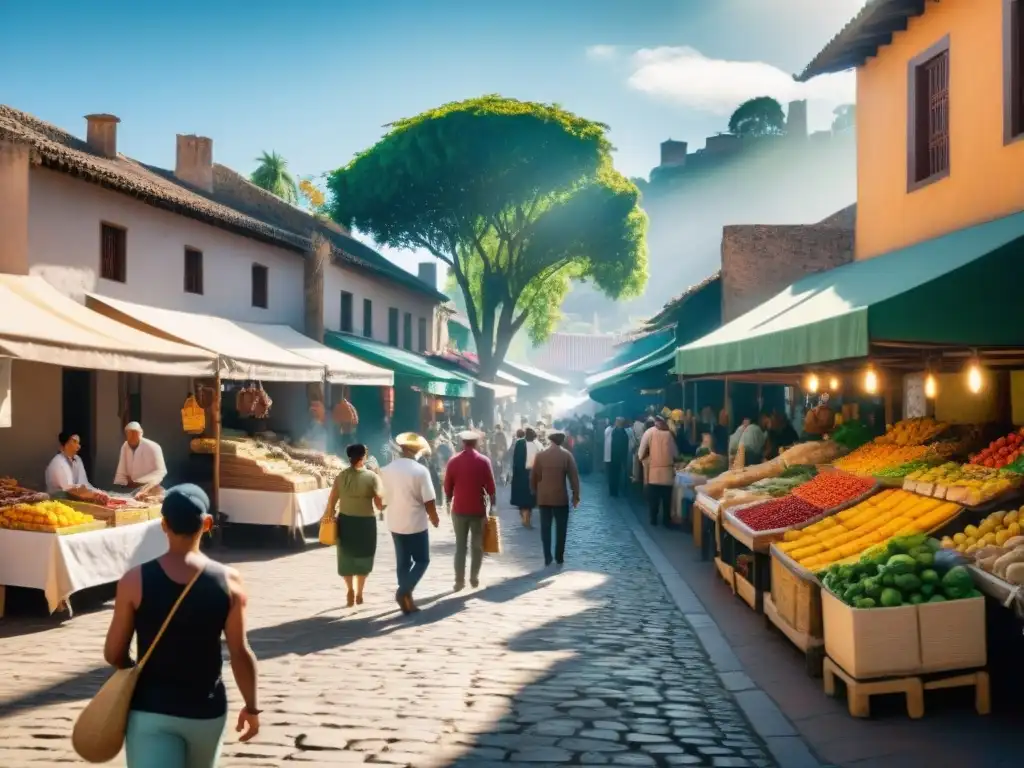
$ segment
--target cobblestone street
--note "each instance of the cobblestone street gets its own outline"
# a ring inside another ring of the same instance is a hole
[[[520,529],[516,512],[502,509],[505,553],[486,559],[479,590],[451,593],[453,537],[447,519],[432,538],[432,565],[418,592],[424,611],[414,618],[401,617],[394,605],[393,551],[382,530],[376,570],[367,587],[367,604],[353,611],[343,608],[344,590],[335,572],[333,551],[319,548],[296,553],[228,550],[227,558],[242,570],[252,595],[250,638],[260,661],[263,730],[256,742],[243,746],[229,733],[222,766],[340,765],[367,762],[396,765],[583,764],[744,767],[776,765],[728,691],[618,509],[610,507],[593,484],[584,489],[590,497],[572,518],[565,570],[541,569],[539,532]],[[75,714],[108,673],[100,658],[109,605],[65,621],[10,618],[0,625],[0,766],[7,768],[75,762],[68,738]],[[239,700],[230,681],[233,715]]]

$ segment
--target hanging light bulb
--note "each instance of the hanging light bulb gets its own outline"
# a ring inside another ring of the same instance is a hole
[[[937,380],[934,374],[929,371],[926,375],[924,383],[924,394],[927,399],[935,399],[937,395]]]
[[[879,385],[877,372],[875,371],[873,367],[869,366],[865,374],[864,381],[864,389],[869,394],[876,394],[878,391],[878,385]]]
[[[834,392],[839,390],[840,384],[838,377],[832,376],[829,381],[829,389]]]
[[[807,377],[805,385],[806,389],[809,393],[813,394],[817,392],[819,387],[819,381],[818,376],[812,373]]]
[[[978,394],[982,391],[984,384],[984,379],[982,370],[978,360],[975,356],[969,363],[967,370],[967,383],[969,391],[974,394]]]

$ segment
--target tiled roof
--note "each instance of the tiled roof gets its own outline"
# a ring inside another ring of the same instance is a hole
[[[584,373],[594,369],[615,353],[615,347],[622,338],[616,335],[600,335],[565,333],[553,333],[544,345],[537,349],[531,356],[531,362],[543,369],[560,372]]]
[[[444,302],[446,297],[411,274],[393,264],[371,248],[328,224],[256,187],[232,170],[220,165],[214,165],[215,192],[208,193],[176,178],[173,172],[144,164],[123,155],[111,158],[98,154],[82,140],[58,127],[6,105],[0,105],[0,138],[28,145],[31,149],[33,162],[136,198],[150,205],[244,236],[301,253],[309,251],[313,233],[318,232],[330,240],[335,260],[372,272]]]
[[[718,270],[704,279],[688,288],[683,292],[665,304],[662,310],[647,321],[646,326],[652,332],[660,329],[665,322],[687,301],[704,288],[721,279],[721,270]]]
[[[924,14],[927,0],[869,0],[864,7],[815,57],[795,79],[799,81],[806,81],[823,74],[842,71],[861,66],[869,58],[877,54],[879,48],[890,43],[894,33],[906,29],[910,18]]]

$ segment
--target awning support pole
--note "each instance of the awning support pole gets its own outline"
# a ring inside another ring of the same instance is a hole
[[[215,520],[219,527],[222,523],[222,517],[219,504],[221,476],[221,467],[222,399],[221,393],[222,385],[219,368],[215,380],[213,408],[215,451],[214,456],[212,494],[213,508],[215,512]]]

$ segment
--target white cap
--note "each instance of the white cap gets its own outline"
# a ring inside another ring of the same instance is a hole
[[[563,430],[555,429],[546,432],[548,438],[561,436],[565,436],[565,432]]]
[[[143,430],[139,422],[134,421],[127,424],[124,429],[125,432],[136,432],[143,435]]]
[[[480,434],[475,431],[471,430],[465,430],[459,434],[459,439],[464,442],[474,442],[480,440]]]

